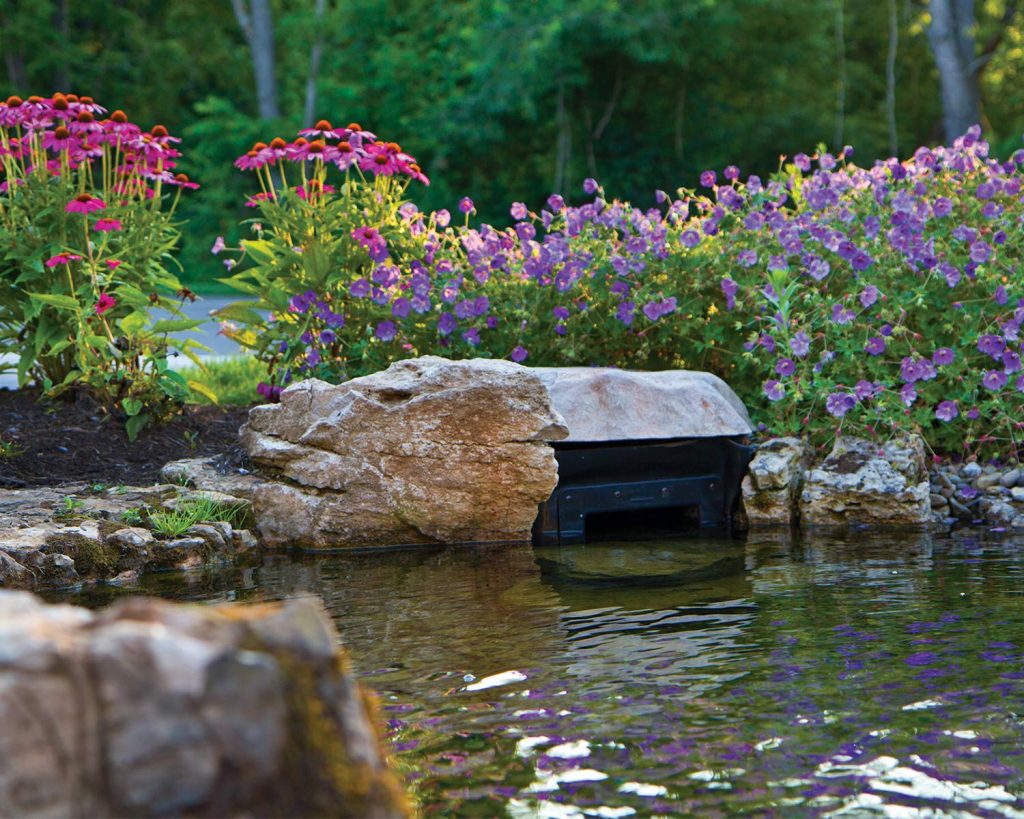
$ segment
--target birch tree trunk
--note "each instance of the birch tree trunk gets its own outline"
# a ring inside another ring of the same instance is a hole
[[[947,140],[951,141],[981,120],[980,99],[977,69],[975,65],[974,44],[972,29],[974,25],[974,0],[930,0],[929,6],[931,21],[927,31],[940,80],[944,130]]]
[[[316,114],[317,81],[323,48],[323,27],[322,23],[325,12],[326,0],[315,0],[315,20],[316,34],[311,50],[309,71],[307,76],[303,122],[307,127],[311,127],[315,124]]]
[[[270,0],[231,0],[236,18],[249,46],[255,81],[259,117],[263,119],[275,119],[280,117],[275,66],[275,49],[272,11],[270,7]]]

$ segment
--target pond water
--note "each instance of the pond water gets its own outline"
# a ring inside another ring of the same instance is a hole
[[[846,539],[641,542],[534,551],[531,547],[382,552],[356,555],[272,556],[261,565],[217,575],[167,576],[147,580],[143,591],[192,600],[258,600],[313,593],[324,600],[365,683],[378,693],[398,764],[423,815],[597,817],[665,815],[1024,816],[1024,540],[913,536],[876,540],[855,532]],[[69,598],[90,605],[108,601],[115,590],[98,590]]]

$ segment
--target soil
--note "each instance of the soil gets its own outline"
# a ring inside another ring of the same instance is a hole
[[[144,429],[133,443],[128,440],[122,423],[105,413],[90,400],[82,398],[72,402],[41,402],[37,393],[27,390],[0,390],[0,488],[11,488],[78,483],[116,485],[147,485],[159,481],[159,471],[165,463],[184,458],[220,455],[231,461],[243,461],[243,454],[238,442],[238,430],[247,417],[248,407],[187,406],[183,414],[166,423]]]

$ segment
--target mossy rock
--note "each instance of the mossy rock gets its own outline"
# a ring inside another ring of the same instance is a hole
[[[106,545],[85,535],[73,533],[56,533],[48,537],[41,551],[47,554],[63,554],[73,559],[77,573],[82,577],[108,578],[116,574],[121,555],[117,547]]]

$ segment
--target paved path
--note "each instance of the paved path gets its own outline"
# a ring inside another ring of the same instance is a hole
[[[245,297],[240,294],[236,296],[213,296],[200,298],[196,302],[183,305],[182,310],[187,318],[208,319],[204,325],[191,331],[171,334],[172,338],[182,338],[190,337],[210,348],[209,352],[202,353],[200,357],[216,359],[239,354],[244,351],[235,342],[218,333],[219,323],[209,318],[209,312]],[[17,388],[17,379],[15,373],[0,373],[0,388]],[[171,358],[171,366],[176,369],[191,366],[192,362],[183,355]],[[160,311],[153,311],[157,318],[175,318],[171,314]],[[13,360],[13,356],[3,356],[1,360],[5,363],[9,360]]]

